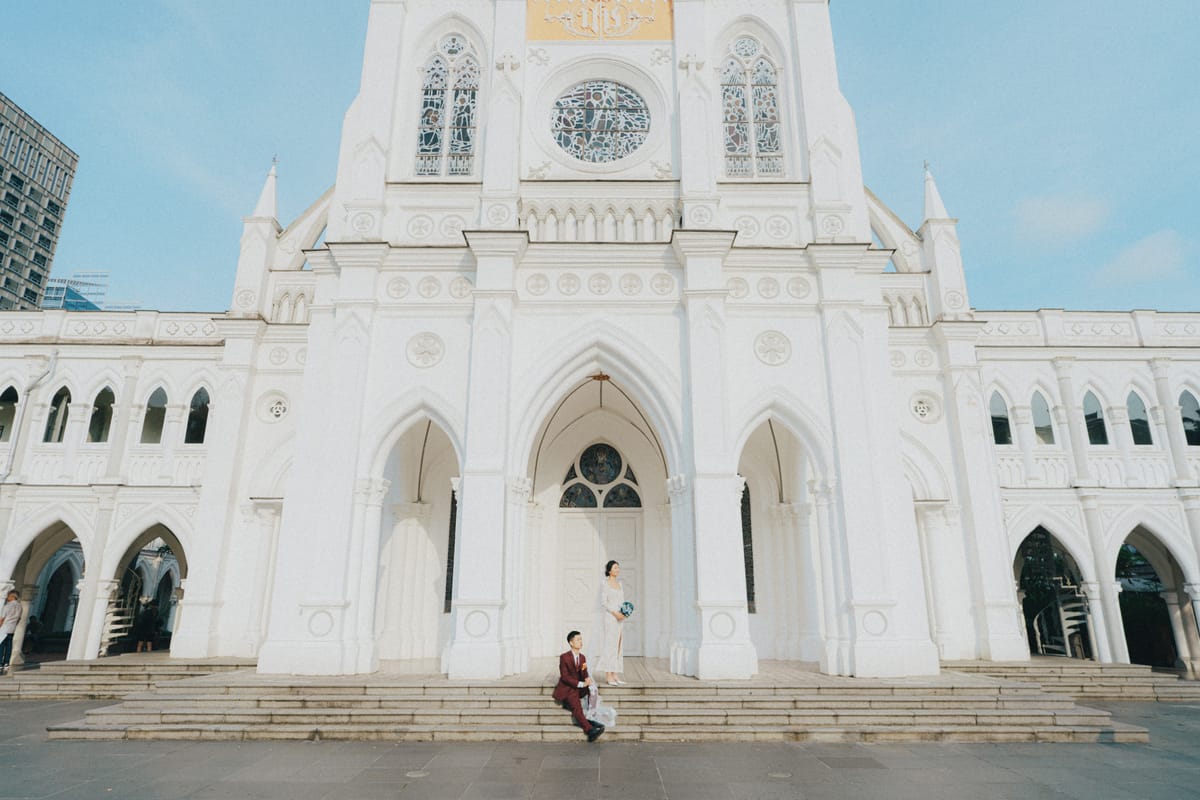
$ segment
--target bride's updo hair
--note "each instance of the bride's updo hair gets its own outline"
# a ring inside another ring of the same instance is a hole
[[[606,565],[604,573],[606,577],[611,576],[611,571],[613,566],[618,564],[617,560],[609,560]]]

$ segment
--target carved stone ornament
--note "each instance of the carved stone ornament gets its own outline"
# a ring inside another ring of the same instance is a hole
[[[351,227],[357,233],[362,234],[366,234],[372,231],[375,226],[375,216],[369,212],[358,212],[351,217]]]
[[[431,299],[437,296],[441,290],[441,283],[439,279],[433,276],[427,276],[418,283],[418,291],[421,296],[427,299]]]
[[[247,289],[243,289],[237,293],[235,300],[238,307],[244,310],[251,308],[255,304],[256,298],[256,294],[253,290]]]
[[[797,276],[790,279],[787,284],[788,293],[794,298],[799,299],[807,298],[811,293],[811,285],[805,278]]]
[[[611,289],[612,282],[608,276],[602,273],[592,274],[588,281],[588,287],[590,292],[595,295],[601,296],[607,294]]]
[[[451,296],[457,299],[464,299],[470,296],[473,286],[471,282],[468,278],[462,276],[458,276],[451,281],[449,289]]]
[[[549,287],[550,283],[546,275],[542,273],[536,273],[527,278],[526,283],[526,288],[529,293],[535,296],[540,296],[546,293]]]
[[[433,219],[426,215],[419,215],[412,218],[409,222],[407,228],[408,234],[415,239],[424,239],[430,236],[434,228]]]
[[[756,338],[754,345],[754,350],[758,359],[769,366],[779,366],[789,361],[792,351],[792,346],[787,336],[779,331],[765,331]]]
[[[731,297],[736,300],[744,299],[748,295],[750,291],[748,282],[742,278],[738,277],[734,277],[727,280],[726,288]]]
[[[581,284],[580,279],[575,275],[571,273],[567,273],[560,276],[557,282],[558,289],[563,295],[571,296],[577,293]]]
[[[920,422],[931,424],[940,420],[942,415],[941,403],[938,397],[929,392],[917,392],[910,400],[910,410],[913,416]]]
[[[639,276],[633,273],[625,273],[620,280],[620,288],[623,294],[627,296],[633,296],[638,294],[642,290],[643,282]]]
[[[707,206],[696,206],[691,209],[688,216],[691,223],[698,227],[705,227],[711,223],[714,215],[712,209]]]
[[[779,295],[780,291],[780,287],[778,281],[771,277],[764,277],[759,280],[757,284],[757,288],[759,295],[765,299],[773,299]]]
[[[760,233],[760,223],[752,216],[744,215],[737,218],[734,223],[734,227],[740,236],[747,238],[754,238]]]
[[[507,222],[510,216],[510,212],[507,206],[500,204],[494,204],[487,210],[487,217],[490,223],[498,226]]]
[[[767,219],[766,226],[767,230],[771,237],[777,239],[783,239],[791,235],[793,229],[792,222],[784,216],[780,215],[774,215]]]
[[[675,289],[675,279],[667,273],[658,273],[651,279],[651,286],[654,292],[660,295],[666,295]]]
[[[944,299],[947,308],[954,310],[958,310],[962,309],[966,302],[963,294],[957,291],[950,291],[945,294]]]
[[[445,353],[445,346],[443,341],[437,334],[430,332],[424,332],[415,335],[409,341],[406,349],[407,357],[411,364],[422,369],[434,366],[441,361]]]
[[[405,297],[409,294],[411,288],[410,283],[406,278],[400,277],[392,279],[387,285],[386,289],[388,296],[394,299],[401,299]]]

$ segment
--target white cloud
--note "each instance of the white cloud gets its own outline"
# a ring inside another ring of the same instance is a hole
[[[1108,202],[1095,198],[1067,195],[1043,195],[1023,199],[1017,204],[1015,211],[1017,236],[1023,241],[1033,243],[1057,242],[1066,245],[1075,243],[1099,231],[1110,217],[1112,210]]]
[[[1096,274],[1100,282],[1107,285],[1127,284],[1133,280],[1142,283],[1174,279],[1183,275],[1187,257],[1191,247],[1180,233],[1169,229],[1156,232],[1118,251]]]

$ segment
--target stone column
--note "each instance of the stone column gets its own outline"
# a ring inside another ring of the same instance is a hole
[[[251,592],[251,602],[247,618],[246,636],[251,656],[256,656],[265,636],[268,616],[271,587],[274,581],[274,572],[280,516],[282,509],[282,500],[274,498],[252,500],[258,540]]]
[[[824,645],[821,660],[821,671],[827,674],[850,674],[848,633],[851,622],[847,609],[844,564],[845,560],[833,519],[833,504],[834,482],[814,480],[810,482],[810,489],[816,511],[816,537],[818,542],[821,583],[820,605],[824,624]]]
[[[64,483],[74,483],[77,477],[78,450],[86,435],[92,407],[89,401],[76,400],[67,405],[68,413],[62,444],[62,460],[60,466],[60,477]]]
[[[512,331],[515,297],[515,272],[529,243],[524,232],[487,233],[467,232],[468,243],[477,263],[468,375],[464,463],[459,511],[461,522],[455,585],[453,636],[446,662],[451,679],[499,678],[506,673],[502,616],[505,600],[505,553],[517,532],[505,528],[512,523],[507,513],[507,435],[512,377]],[[497,518],[502,530],[497,532]]]
[[[1106,612],[1106,602],[1102,600],[1099,581],[1083,581],[1080,588],[1088,600],[1088,622],[1092,645],[1094,651],[1092,655],[1099,663],[1114,663],[1114,658],[1108,624],[1108,616]]]
[[[1157,405],[1161,409],[1167,432],[1167,439],[1176,485],[1194,487],[1200,484],[1200,476],[1194,475],[1187,459],[1188,447],[1182,421],[1179,395],[1172,390],[1170,379],[1170,367],[1173,359],[1165,357],[1151,358],[1151,367],[1154,379]]]
[[[352,514],[346,577],[347,597],[351,604],[348,615],[354,620],[353,637],[349,642],[353,655],[353,671],[358,674],[374,672],[378,669],[378,654],[375,640],[374,629],[380,548],[380,532],[383,503],[391,483],[383,479],[362,479],[356,484]]]
[[[1189,676],[1193,679],[1200,677],[1200,584],[1187,583],[1183,587],[1183,593],[1187,595],[1189,603],[1181,608],[1182,615],[1184,619],[1184,633],[1192,660],[1189,669]]]
[[[1059,429],[1065,431],[1075,473],[1072,477],[1074,484],[1080,486],[1095,486],[1096,482],[1092,472],[1088,458],[1089,440],[1073,382],[1074,359],[1070,357],[1057,357],[1052,360],[1058,384],[1061,405],[1055,409]]]
[[[1032,411],[1030,406],[1024,405],[1014,405],[1012,409],[1012,421],[1016,441],[1021,453],[1026,485],[1036,486],[1044,483],[1042,476],[1037,473],[1034,452],[1036,445],[1036,438],[1032,420]]]
[[[68,660],[91,660],[97,658],[110,595],[120,585],[117,581],[107,578],[115,573],[119,565],[111,563],[106,557],[107,541],[111,529],[117,489],[113,487],[94,487],[98,506],[96,523],[90,547],[85,552],[84,574],[78,585],[78,601],[67,656]]]
[[[1114,438],[1122,459],[1125,487],[1139,487],[1145,485],[1140,472],[1136,469],[1133,458],[1134,452],[1134,447],[1127,406],[1122,405],[1114,405],[1105,409],[1106,420],[1110,423]]]
[[[109,445],[109,453],[105,474],[107,480],[119,482],[123,481],[128,472],[126,458],[132,422],[136,417],[135,410],[140,407],[135,396],[142,360],[140,356],[122,358],[123,382],[117,400],[112,423]]]
[[[518,203],[520,158],[511,157],[521,138],[525,55],[526,3],[521,0],[495,0],[493,17],[493,38],[494,78],[483,100],[487,107],[483,118],[487,120],[487,137],[481,137],[481,148],[476,157],[482,177],[481,205],[483,218],[479,227],[490,229],[514,229],[519,226]],[[489,66],[485,61],[481,70],[486,77]]]
[[[509,479],[505,513],[507,529],[510,533],[505,549],[504,571],[505,575],[505,604],[502,616],[502,644],[505,660],[505,674],[528,672],[530,655],[529,632],[525,625],[526,608],[529,603],[530,587],[526,579],[529,556],[528,533],[526,526],[526,513],[529,503],[532,484],[531,478],[523,477]]]
[[[1175,666],[1184,669],[1188,678],[1193,678],[1195,665],[1185,627],[1179,595],[1173,591],[1162,591],[1159,596],[1165,601],[1177,652],[1177,660]]]
[[[671,562],[672,587],[670,645],[669,656],[671,673],[694,676],[697,668],[697,654],[700,636],[698,626],[696,591],[696,560],[694,531],[691,522],[692,504],[691,499],[692,489],[686,477],[679,474],[668,479],[667,490],[670,500],[671,522]]]
[[[429,565],[426,558],[428,531],[432,510],[430,503],[400,503],[392,506],[393,532],[386,590],[381,588],[379,595],[387,598],[388,606],[382,610],[384,618],[382,639],[387,643],[388,649],[381,652],[381,658],[396,659],[432,658],[436,655],[431,640],[430,631],[425,630],[425,616],[428,612],[422,590],[430,584]]]
[[[1120,584],[1114,579],[1114,573],[1107,557],[1103,528],[1099,510],[1099,492],[1079,490],[1079,496],[1091,550],[1100,606],[1102,607],[1111,660],[1116,663],[1130,663],[1125,638],[1119,601]]]
[[[1193,546],[1195,559],[1200,562],[1200,488],[1188,488],[1182,487],[1177,490],[1183,508],[1186,525]]]
[[[920,537],[931,633],[939,652],[939,657],[944,660],[947,656],[949,612],[947,608],[948,599],[945,594],[949,588],[944,581],[943,558],[941,542],[946,530],[944,510],[941,505],[917,504],[918,532]]]
[[[673,554],[672,527],[672,507],[669,502],[647,510],[647,516],[653,513],[656,519],[656,529],[658,533],[656,540],[658,547],[656,555],[659,564],[664,565],[660,570],[656,596],[646,598],[655,604],[656,657],[670,657],[673,631],[672,620],[675,599],[673,595],[675,559]]]
[[[175,453],[183,441],[185,434],[184,428],[187,416],[190,410],[190,404],[168,403],[165,411],[161,441],[161,452],[159,478],[164,481],[172,483],[174,476]],[[210,415],[212,410],[210,406]]]
[[[819,598],[821,590],[820,560],[817,555],[811,519],[811,506],[804,503],[785,503],[778,506],[778,518],[781,524],[779,531],[786,544],[783,565],[786,606],[777,611],[789,620],[787,649],[782,657],[798,660],[818,660],[822,649],[820,606]]]

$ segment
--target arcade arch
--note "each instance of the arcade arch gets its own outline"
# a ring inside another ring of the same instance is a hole
[[[108,611],[100,638],[98,655],[102,656],[133,650],[137,640],[152,642],[152,649],[169,649],[172,636],[178,625],[178,604],[187,575],[188,565],[184,548],[172,529],[161,523],[156,523],[138,533],[128,545],[117,562],[113,578],[115,586],[108,602]]]
[[[1083,590],[1085,577],[1076,559],[1050,531],[1039,525],[1024,538],[1016,552],[1013,568],[1031,655],[1062,656],[1081,659],[1096,659],[1089,601]]]
[[[72,637],[76,635],[75,616],[78,594],[77,588],[85,567],[85,551],[73,527],[57,518],[34,536],[15,561],[10,578],[13,587],[19,592],[23,607],[22,618],[14,634],[12,663],[23,664],[25,638],[31,616],[38,619],[37,643],[40,657],[65,658]]]
[[[1185,578],[1182,568],[1168,547],[1148,529],[1139,525],[1124,539],[1117,554],[1115,576],[1122,588],[1119,599],[1126,643],[1131,663],[1181,670],[1189,677],[1195,678],[1200,667],[1200,646],[1194,609],[1184,590]]]

